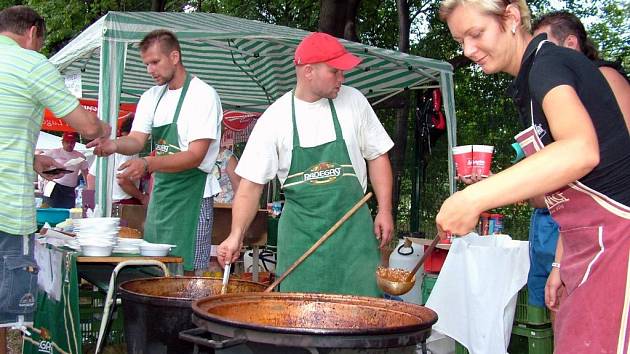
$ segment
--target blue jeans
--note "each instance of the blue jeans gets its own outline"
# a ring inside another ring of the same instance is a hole
[[[37,281],[37,275],[38,269],[34,257],[34,234],[24,236],[8,234],[0,231],[0,326],[17,322],[19,316],[23,316],[25,322],[32,322],[36,305]]]
[[[548,210],[546,209],[534,209],[531,219],[529,235],[530,257],[530,268],[528,276],[528,301],[531,306],[545,307],[544,294],[546,282],[551,270],[551,264],[554,260],[558,238],[558,226],[551,216]]]

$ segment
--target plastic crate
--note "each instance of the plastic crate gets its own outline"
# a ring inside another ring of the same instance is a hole
[[[544,308],[528,305],[528,299],[527,286],[526,286],[518,292],[515,316],[515,322],[522,324],[538,326],[551,324],[549,311],[546,307]]]
[[[512,354],[553,354],[553,330],[550,326],[543,328],[537,328],[520,325],[515,325],[512,330],[512,334],[509,347],[508,352]]]
[[[267,219],[267,245],[270,246],[275,246],[277,245],[277,241],[278,229],[279,218],[275,218],[269,217]]]
[[[435,248],[431,254],[425,259],[424,266],[425,272],[430,273],[439,273],[443,265],[448,254],[448,250],[443,249],[439,248]],[[426,252],[428,248],[425,244],[424,248],[424,252]]]
[[[543,328],[533,328],[518,326],[514,326],[512,332],[508,349],[508,353],[513,354],[553,354],[553,331],[551,327]],[[469,351],[461,344],[455,341],[455,354],[469,354]]]
[[[52,226],[54,226],[58,223],[64,221],[70,217],[69,209],[59,208],[38,208],[36,211],[36,219],[37,223],[42,225],[47,222]]]
[[[437,280],[437,275],[427,274],[423,277],[422,286],[421,284],[422,296],[422,304],[425,304],[427,301]]]
[[[79,289],[79,313],[81,334],[82,344],[96,344],[98,338],[105,301],[105,293],[95,290]],[[124,343],[124,323],[121,306],[117,306],[115,311],[112,314],[110,325],[109,335],[105,344],[120,344]]]

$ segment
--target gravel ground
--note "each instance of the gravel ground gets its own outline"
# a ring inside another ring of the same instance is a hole
[[[22,343],[21,332],[17,330],[7,330],[7,354],[22,354]],[[109,345],[104,347],[102,353],[105,354],[126,354],[126,348],[124,344],[120,344],[118,345]],[[94,352],[95,346],[88,345],[84,345],[83,352],[88,354]]]
[[[22,353],[22,343],[21,332],[17,330],[8,330],[7,333],[7,350],[8,348],[7,354],[18,354]]]

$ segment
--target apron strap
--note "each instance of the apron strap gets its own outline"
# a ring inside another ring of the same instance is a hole
[[[192,79],[192,75],[186,71],[186,76],[178,102],[171,125],[166,129],[170,130],[172,124],[176,124],[178,122],[179,114],[189,87],[190,83]],[[154,108],[154,117],[160,102],[163,97],[168,89],[168,84],[166,84],[160,95],[156,104]],[[152,149],[156,148],[154,147],[152,142]],[[152,138],[153,141],[153,134],[151,134]],[[169,132],[165,132],[166,135]]]
[[[292,90],[291,105],[292,115],[293,137],[293,147],[299,147],[300,145],[299,134],[297,129],[294,98],[295,96],[295,90]],[[332,99],[328,99],[328,101],[331,111],[334,126],[335,134],[335,141],[342,139],[343,136],[337,114]]]

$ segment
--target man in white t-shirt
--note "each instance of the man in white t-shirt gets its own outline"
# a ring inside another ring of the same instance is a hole
[[[66,166],[65,168],[72,171],[53,181],[55,184],[49,196],[43,198],[49,207],[60,208],[74,208],[76,204],[76,199],[75,189],[78,184],[79,172],[86,180],[89,166],[83,154],[73,149],[78,139],[78,133],[74,132],[65,132],[62,137],[62,148],[53,149],[43,153],[47,156],[51,157],[60,164]],[[69,162],[73,163],[67,167],[66,165]]]
[[[373,224],[367,205],[360,209],[329,239],[286,278],[280,285],[280,291],[335,293],[380,296],[375,277],[375,270],[380,261],[379,247],[388,243],[392,236],[393,224],[391,211],[392,173],[387,151],[394,145],[365,97],[356,89],[343,85],[343,72],[359,65],[360,59],[348,52],[336,38],[323,33],[313,33],[302,40],[295,53],[297,84],[295,89],[285,94],[270,106],[257,122],[235,171],[242,177],[232,208],[232,226],[230,236],[218,247],[218,258],[221,264],[234,262],[238,258],[244,233],[255,214],[264,184],[277,175],[282,185],[286,200],[279,223],[278,240],[278,274],[282,273],[363,197],[367,187],[368,172],[378,205],[378,211]]]
[[[213,209],[213,197],[220,189],[218,182],[211,172],[218,154],[221,129],[222,110],[218,94],[212,87],[187,72],[183,65],[180,45],[174,33],[166,30],[156,30],[149,33],[140,43],[140,53],[148,72],[158,84],[145,92],[138,103],[130,135],[115,140],[101,139],[87,145],[95,147],[95,155],[105,156],[115,153],[130,155],[139,153],[150,135],[157,155],[133,159],[119,166],[120,176],[137,180],[148,172],[153,174],[154,182],[144,227],[144,239],[150,242],[174,244],[171,254],[184,257],[184,270],[189,273],[202,271],[208,267],[210,255],[210,243]]]

